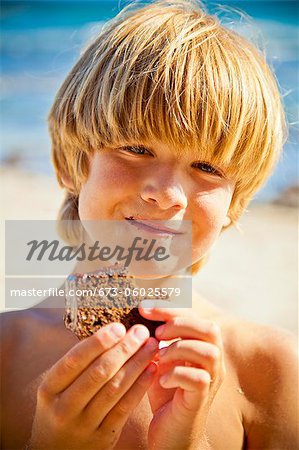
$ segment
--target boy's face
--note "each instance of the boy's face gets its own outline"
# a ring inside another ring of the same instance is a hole
[[[192,263],[196,262],[206,254],[218,236],[223,226],[229,224],[228,212],[234,189],[234,184],[209,165],[195,159],[191,151],[184,154],[180,157],[168,146],[160,142],[139,142],[115,148],[104,149],[94,154],[90,161],[89,176],[82,188],[79,197],[79,215],[81,220],[108,220],[119,221],[131,217],[135,219],[167,221],[166,227],[172,226],[170,221],[175,220],[173,228],[177,229],[178,221],[192,220]]]

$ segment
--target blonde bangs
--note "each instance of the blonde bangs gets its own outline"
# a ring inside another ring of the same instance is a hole
[[[284,115],[276,82],[263,57],[250,43],[232,31],[222,27],[217,18],[207,15],[197,2],[187,1],[159,1],[138,10],[124,10],[104,28],[101,34],[86,50],[68,76],[57,95],[49,117],[50,130],[53,142],[53,158],[59,181],[63,172],[68,173],[79,185],[88,174],[88,155],[104,147],[159,140],[171,146],[179,154],[190,150],[196,159],[209,162],[219,167],[236,182],[234,201],[239,203],[238,210],[245,205],[245,196],[249,198],[265,180],[278,158],[285,135]],[[244,198],[237,198],[242,191]]]

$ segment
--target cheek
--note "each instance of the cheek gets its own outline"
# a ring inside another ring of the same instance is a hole
[[[231,199],[233,193],[220,189],[209,193],[209,194],[201,196],[197,199],[196,206],[194,211],[196,219],[193,220],[193,253],[194,259],[199,259],[207,253],[216,240],[220,233],[225,222]]]
[[[214,195],[210,195],[201,199],[198,204],[198,208],[200,212],[200,216],[202,219],[202,224],[210,228],[217,229],[221,229],[225,220],[229,207],[230,203],[230,199],[226,198],[226,196],[221,192]]]
[[[116,218],[114,214],[123,202],[125,197],[129,195],[132,178],[124,166],[112,162],[107,159],[99,160],[96,157],[92,162],[90,172],[87,181],[82,187],[79,197],[79,216],[81,220],[86,220],[109,219]]]

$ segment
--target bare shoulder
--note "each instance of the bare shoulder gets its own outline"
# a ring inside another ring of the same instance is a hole
[[[36,309],[32,308],[32,309],[4,312],[0,314],[0,330],[1,346],[4,350],[7,346],[25,343],[29,340],[35,339],[37,333],[50,327],[54,323],[46,309]]]
[[[226,348],[236,370],[241,389],[247,401],[244,413],[244,425],[247,438],[247,448],[284,449],[290,449],[299,448],[297,423],[298,419],[298,350],[296,337],[288,331],[270,326],[256,324],[242,320],[231,320],[224,330]]]
[[[56,348],[59,353],[58,343],[65,343],[66,347],[73,343],[74,338],[64,329],[62,318],[62,313],[52,310],[44,308],[33,308],[25,310],[4,312],[0,314],[0,345],[1,351],[2,369],[12,369],[22,364],[29,363],[33,356],[44,355],[45,362],[53,354]]]
[[[10,404],[12,396],[22,396],[25,389],[32,381],[37,380],[47,370],[70,348],[76,343],[76,339],[64,328],[62,318],[49,309],[42,308],[32,309],[17,311],[11,311],[0,314],[0,318],[1,380],[3,389],[2,396],[2,405],[6,406]]]
[[[246,375],[242,376],[243,371],[252,371],[256,372],[255,381],[260,373],[262,382],[266,377],[268,382],[272,380],[274,384],[279,384],[286,377],[294,376],[297,370],[298,354],[298,345],[296,336],[288,331],[281,328],[257,324],[248,321],[235,319],[235,321],[231,321],[225,333],[229,332],[229,337],[226,338],[232,358],[235,358],[235,363],[241,378],[248,383],[252,382]]]
[[[19,311],[15,311],[3,312],[0,315],[0,327],[1,351],[2,353],[8,350],[13,346],[15,346],[23,341],[26,336],[26,329],[35,322],[31,319],[33,319],[33,315],[30,310],[23,310]],[[34,333],[34,327],[32,331]]]
[[[281,449],[285,450],[299,448],[297,422],[298,424],[298,348],[296,336],[286,330],[265,325],[261,325],[232,316],[220,309],[207,304],[205,318],[218,324],[221,330],[227,374],[226,384],[236,387],[230,391],[231,405],[240,410],[246,441],[244,448],[251,449]],[[243,400],[232,395],[237,389]],[[198,317],[202,317],[202,310],[195,307]]]
[[[296,336],[287,330],[281,328],[259,324],[244,320],[230,317],[222,321],[222,327],[227,347],[237,366],[241,369],[245,361],[247,369],[252,366],[262,365],[267,365],[269,369],[271,367],[282,374],[287,371],[293,366],[297,359],[298,351],[298,341]]]
[[[0,314],[0,339],[1,359],[0,363],[1,373],[1,414],[2,448],[22,448],[29,438],[36,401],[36,391],[47,370],[73,346],[78,340],[64,328],[61,312],[48,308],[33,308],[27,310],[7,312]]]

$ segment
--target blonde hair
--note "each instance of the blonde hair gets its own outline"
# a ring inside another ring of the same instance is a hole
[[[254,194],[270,174],[278,159],[284,142],[286,129],[283,109],[276,81],[263,56],[252,44],[233,31],[222,26],[217,18],[207,14],[198,2],[191,0],[156,1],[143,7],[134,4],[127,7],[105,25],[100,34],[84,52],[60,88],[49,115],[49,127],[52,140],[52,155],[58,181],[63,186],[62,178],[66,175],[72,179],[75,188],[67,194],[60,218],[74,218],[77,213],[73,210],[82,184],[88,175],[88,162],[90,155],[104,147],[133,142],[139,143],[153,139],[168,143],[177,153],[192,150],[195,157],[223,168],[228,176],[233,178],[236,185],[229,212],[232,223],[235,223]],[[199,262],[192,266],[194,274],[203,263]]]

